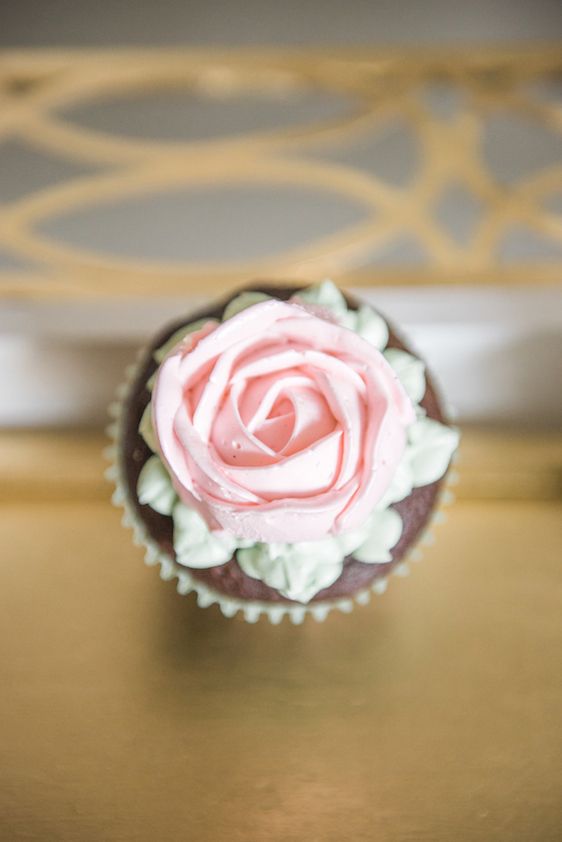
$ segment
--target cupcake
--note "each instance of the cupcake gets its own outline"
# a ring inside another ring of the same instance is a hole
[[[458,431],[447,423],[439,397],[423,362],[411,352],[379,313],[343,294],[332,282],[302,288],[256,285],[165,328],[140,357],[114,406],[111,478],[116,482],[115,502],[126,507],[125,521],[133,526],[137,542],[145,546],[147,563],[160,564],[163,578],[177,577],[179,593],[196,592],[200,606],[217,603],[227,617],[240,611],[252,622],[264,613],[275,623],[287,615],[297,623],[308,613],[322,620],[333,607],[346,611],[384,589],[389,572],[404,570],[404,559],[427,530],[458,442]]]

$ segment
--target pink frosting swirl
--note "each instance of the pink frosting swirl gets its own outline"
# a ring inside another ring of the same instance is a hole
[[[405,448],[407,427],[414,419],[413,406],[383,355],[354,332],[310,313],[301,306],[272,299],[250,307],[220,325],[210,321],[174,349],[160,365],[152,400],[152,417],[160,453],[182,501],[197,508],[212,529],[225,529],[237,537],[266,542],[294,542],[314,540],[360,527],[388,487]]]

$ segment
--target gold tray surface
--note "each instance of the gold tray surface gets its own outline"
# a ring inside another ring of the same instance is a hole
[[[326,622],[276,626],[224,619],[215,608],[202,610],[142,564],[140,551],[120,524],[120,515],[100,495],[96,483],[72,484],[100,442],[58,435],[33,449],[33,435],[26,434],[26,453],[69,448],[68,495],[35,494],[26,499],[12,471],[3,470],[15,494],[4,493],[0,510],[1,581],[0,736],[0,838],[84,842],[169,839],[339,842],[343,840],[554,840],[560,838],[562,745],[560,652],[562,643],[560,558],[562,513],[559,500],[526,498],[478,499],[464,491],[425,557],[408,579],[393,578],[386,594],[348,616],[332,614]],[[516,463],[514,448],[504,462],[510,470]],[[478,454],[477,439],[469,438],[469,453]],[[17,437],[7,435],[2,450]],[[31,469],[20,465],[20,479]]]

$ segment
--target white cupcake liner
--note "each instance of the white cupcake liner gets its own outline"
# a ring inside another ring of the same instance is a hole
[[[423,557],[423,546],[433,544],[433,527],[446,520],[445,507],[451,504],[455,498],[451,488],[458,480],[458,473],[450,468],[446,476],[439,498],[429,522],[421,536],[408,552],[406,558],[392,567],[387,575],[379,576],[367,587],[348,597],[313,602],[309,604],[281,603],[242,599],[226,595],[194,577],[188,568],[182,566],[161,549],[159,545],[151,538],[131,499],[125,477],[123,458],[124,409],[130,391],[150,350],[142,349],[139,353],[136,362],[125,369],[125,381],[117,387],[115,399],[107,408],[111,421],[105,430],[112,443],[103,451],[110,464],[105,473],[106,478],[115,486],[111,499],[114,506],[123,509],[122,525],[133,530],[133,543],[145,549],[144,562],[150,566],[160,566],[160,577],[164,580],[177,579],[176,591],[183,596],[194,592],[199,607],[206,608],[216,604],[224,616],[230,618],[240,613],[248,623],[256,623],[263,614],[272,624],[278,624],[286,617],[295,625],[301,624],[308,615],[320,623],[334,610],[347,614],[357,605],[365,605],[370,602],[372,594],[381,595],[386,591],[389,578],[393,575],[402,578],[410,574],[410,562],[420,562]]]

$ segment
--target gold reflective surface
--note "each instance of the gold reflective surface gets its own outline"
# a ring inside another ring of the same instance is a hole
[[[0,838],[84,842],[169,839],[218,840],[432,840],[556,840],[561,830],[561,583],[562,509],[557,501],[460,499],[409,579],[392,578],[388,592],[364,608],[299,627],[224,619],[215,608],[202,610],[147,568],[109,503],[94,499],[27,502],[17,497],[0,508],[1,581],[0,740]]]

